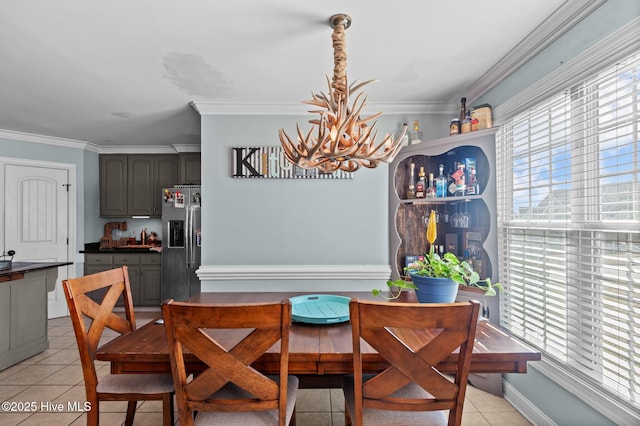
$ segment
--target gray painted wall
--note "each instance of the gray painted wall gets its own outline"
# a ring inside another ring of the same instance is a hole
[[[497,86],[483,96],[477,103],[488,103],[495,107],[499,105],[533,83],[539,80],[582,52],[640,15],[640,2],[633,0],[609,0],[588,17],[574,27],[546,49]],[[536,371],[533,366],[526,375],[505,375],[505,380],[541,411],[558,425],[596,425],[601,426],[613,424],[590,406],[586,404],[542,374]],[[504,117],[495,117],[499,122]]]
[[[388,264],[388,165],[384,164],[375,169],[364,169],[356,172],[353,179],[316,180],[308,179],[236,179],[231,177],[231,147],[279,146],[278,129],[283,127],[289,135],[294,134],[298,122],[304,129],[308,129],[308,116],[206,116],[202,116],[202,230],[203,236],[202,265],[315,265]],[[426,138],[432,139],[448,134],[449,116],[428,116],[409,117],[384,115],[376,121],[380,134],[397,131],[404,121],[420,120]]]

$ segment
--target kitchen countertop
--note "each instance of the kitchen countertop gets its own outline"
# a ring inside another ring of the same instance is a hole
[[[123,254],[132,253],[145,253],[160,254],[160,252],[156,250],[152,250],[152,246],[156,248],[161,249],[161,244],[154,246],[147,245],[131,246],[125,246],[117,248],[100,249],[100,243],[99,242],[95,243],[86,243],[84,249],[80,251],[80,253],[87,254],[110,254],[119,253]]]
[[[12,262],[12,266],[8,269],[0,270],[0,281],[9,281],[15,279],[20,279],[26,273],[44,269],[55,268],[72,264],[72,262]]]

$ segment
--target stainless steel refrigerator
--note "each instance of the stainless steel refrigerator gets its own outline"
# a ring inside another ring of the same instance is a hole
[[[201,261],[201,186],[183,185],[178,185],[171,188],[163,188],[162,200],[162,276],[161,295],[163,301],[170,298],[180,301],[184,301],[195,294],[200,293],[201,285],[196,273]]]

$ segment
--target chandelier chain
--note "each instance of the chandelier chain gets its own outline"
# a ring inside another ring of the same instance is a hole
[[[347,80],[346,76],[347,58],[345,31],[345,27],[343,23],[338,23],[334,25],[332,37],[332,42],[334,50],[334,74],[332,84],[336,95],[341,96],[343,100],[347,90]]]

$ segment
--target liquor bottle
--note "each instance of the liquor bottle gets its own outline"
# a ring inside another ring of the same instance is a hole
[[[434,183],[434,177],[433,173],[429,173],[429,185],[426,191],[426,198],[436,198],[436,189]]]
[[[447,176],[447,181],[448,195],[452,197],[455,193],[456,189],[455,177],[454,179],[453,175],[457,169],[457,161],[453,161],[453,167],[449,169]]]
[[[471,132],[471,121],[470,112],[467,111],[463,121],[462,120],[461,127],[461,133],[467,133]]]
[[[410,163],[410,175],[408,187],[407,192],[407,199],[415,199],[416,197],[415,184],[416,186],[415,177],[415,163],[411,162],[413,163]]]
[[[456,172],[452,175],[455,180],[455,196],[461,196],[465,195],[466,189],[466,176],[464,170],[465,165],[459,162]]]
[[[416,198],[425,198],[426,194],[426,181],[424,168],[422,165],[420,168],[418,181],[416,184]]]
[[[467,97],[462,97],[461,100],[461,105],[459,115],[460,124],[461,123],[464,121],[467,113],[466,106]]]
[[[445,177],[443,173],[444,169],[444,165],[440,163],[439,168],[439,175],[436,179],[436,197],[446,197],[447,195],[447,184],[448,184],[446,176]]]
[[[408,146],[409,144],[409,137],[406,131],[402,138],[402,146]],[[404,123],[404,127],[406,130],[407,126],[407,123]]]
[[[413,130],[411,133],[411,142],[412,146],[414,144],[421,143],[423,135],[420,129],[420,125],[418,120],[415,120],[413,124]]]
[[[467,195],[478,195],[480,194],[479,187],[479,183],[477,179],[476,170],[475,168],[471,168],[469,172],[469,178],[467,184]]]

